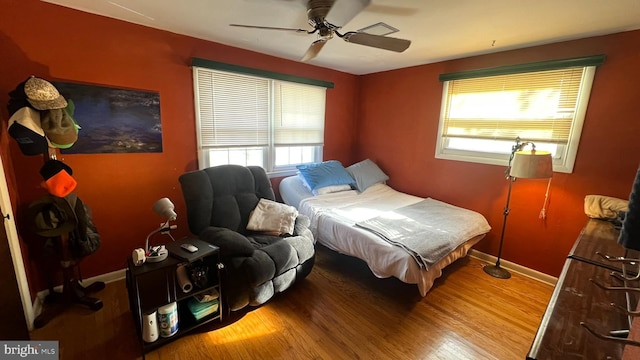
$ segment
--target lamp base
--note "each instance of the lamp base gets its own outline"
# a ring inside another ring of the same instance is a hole
[[[493,265],[487,265],[483,267],[484,272],[496,278],[503,279],[509,279],[511,276],[510,272],[503,268],[499,266]]]
[[[156,253],[152,255],[146,256],[146,262],[154,262],[152,263],[164,261],[168,256],[168,251],[163,244],[157,251]]]

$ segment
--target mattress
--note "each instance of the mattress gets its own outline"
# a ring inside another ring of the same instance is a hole
[[[314,196],[310,190],[304,184],[299,176],[291,176],[285,178],[281,180],[279,187],[280,195],[284,202],[289,205],[293,206],[299,209],[300,202],[303,200]]]
[[[297,207],[299,212],[308,216],[312,222],[310,228],[318,242],[335,251],[359,258],[365,261],[374,275],[380,278],[395,277],[406,283],[416,284],[422,296],[426,295],[436,278],[442,275],[442,269],[459,258],[465,256],[470,248],[483,238],[490,228],[483,216],[480,224],[469,225],[483,227],[486,231],[479,235],[467,239],[441,260],[427,269],[421,268],[412,256],[399,246],[393,245],[368,230],[355,226],[356,223],[379,216],[389,211],[420,202],[423,198],[399,192],[384,184],[376,184],[361,193],[354,190],[315,196],[306,188],[298,176],[294,176],[282,180],[280,187],[281,196],[287,204]]]

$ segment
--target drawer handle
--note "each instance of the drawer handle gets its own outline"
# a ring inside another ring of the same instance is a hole
[[[624,338],[620,338],[601,334],[592,329],[589,325],[584,322],[580,322],[580,325],[584,327],[587,331],[598,338],[605,340],[613,341],[621,343],[628,345],[636,346],[640,346],[640,341],[632,340]]]

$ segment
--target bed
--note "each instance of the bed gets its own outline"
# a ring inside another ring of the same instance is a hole
[[[432,286],[435,280],[442,275],[442,269],[456,260],[466,255],[470,248],[482,239],[491,228],[484,217],[479,213],[429,198],[423,198],[396,191],[382,181],[375,181],[364,189],[320,193],[311,190],[302,174],[282,179],[279,187],[281,197],[286,204],[296,207],[300,213],[307,215],[311,221],[310,228],[317,242],[332,250],[364,260],[374,275],[380,278],[395,277],[408,284],[417,284],[420,295],[425,296]],[[424,231],[414,236],[424,243],[424,238],[441,238],[439,248],[432,252],[436,254],[426,261],[405,247],[393,241],[393,235],[405,231],[407,227],[415,227]],[[423,207],[429,213],[427,217],[423,212],[411,218],[411,210]],[[397,224],[390,228],[389,224]]]

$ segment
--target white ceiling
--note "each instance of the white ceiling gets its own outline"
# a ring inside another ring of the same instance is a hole
[[[354,31],[378,22],[383,22],[401,30],[391,36],[412,40],[411,46],[403,54],[344,42],[337,36],[329,41],[317,57],[308,63],[358,75],[531,46],[612,33],[640,29],[640,0],[373,0],[370,5],[343,27],[342,32]],[[230,27],[230,23],[292,28],[311,29],[306,20],[306,0],[47,0],[43,1],[130,22],[292,60],[300,59],[316,36],[303,33]]]

